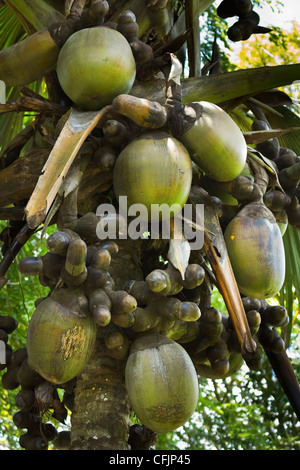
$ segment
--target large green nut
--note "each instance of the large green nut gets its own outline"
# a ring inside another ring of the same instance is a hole
[[[285,252],[281,232],[271,211],[263,204],[259,202],[252,202],[244,207],[227,226],[224,235],[228,253],[239,289],[241,293],[247,296],[259,299],[265,299],[273,297],[281,288],[283,284],[285,276]]]
[[[125,384],[128,396],[133,410],[142,423],[154,432],[165,433],[176,429],[190,419],[195,410],[198,399],[198,380],[196,371],[189,355],[183,347],[169,338],[154,334],[150,334],[136,339],[131,347],[125,370]]]
[[[199,167],[203,171],[214,180],[222,182],[230,181],[239,175],[245,166],[247,154],[247,147],[246,142],[242,133],[235,121],[222,109],[218,106],[212,103],[201,101],[186,106],[193,109],[193,105],[202,107],[202,114],[195,122],[184,134],[179,137],[181,141],[190,153],[191,157]]]
[[[51,382],[60,384],[65,383],[77,376],[85,366],[92,352],[96,337],[96,328],[92,316],[88,314],[68,308],[50,297],[42,301],[38,306],[30,319],[27,336],[28,363],[32,369],[39,373],[42,377]]]
[[[190,191],[192,179],[192,162],[188,152],[181,142],[167,133],[159,131],[143,133],[124,148],[118,157],[114,167],[113,181],[116,197],[126,196],[128,207],[137,204],[141,204],[145,210],[145,218],[154,220],[158,218],[164,219],[180,212],[187,200]],[[158,214],[159,205],[163,210]],[[144,218],[142,213],[140,218]]]
[[[101,26],[79,30],[71,35],[60,51],[57,63],[57,73],[60,84],[67,96],[78,106],[86,110],[98,110],[107,105],[112,103],[113,99],[120,94],[129,92],[135,80],[136,68],[134,57],[129,44],[123,35],[117,31],[107,27]]]

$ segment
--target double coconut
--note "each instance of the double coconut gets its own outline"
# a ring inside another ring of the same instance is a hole
[[[145,209],[145,217],[154,220],[163,219],[179,213],[186,202],[189,195],[192,179],[192,165],[190,155],[181,142],[165,132],[159,131],[145,132],[128,144],[119,155],[115,164],[113,174],[113,181],[116,197],[126,196],[128,207],[138,204]]]
[[[252,202],[243,207],[227,226],[224,235],[228,253],[236,280],[240,291],[243,295],[259,299],[265,299],[273,297],[281,288],[283,284],[285,276],[285,254],[281,231],[272,212],[265,206],[263,202]]]
[[[94,320],[88,309],[88,302],[86,297],[82,293],[66,289],[61,289],[39,303],[32,316],[29,323],[27,335],[27,341],[28,363],[32,369],[39,373],[42,377],[51,382],[60,384],[65,383],[74,378],[79,374],[86,364],[92,352],[96,338],[96,328]]]
[[[127,40],[120,32],[105,26],[81,29],[71,35],[62,48],[59,54],[57,64],[57,73],[60,84],[67,96],[78,106],[85,110],[99,110],[104,106],[110,104],[117,95],[129,92],[134,82],[136,73],[136,63],[131,48]]]
[[[125,370],[125,385],[131,405],[137,416],[145,426],[155,432],[164,433],[174,430],[185,423],[193,414],[197,404],[199,391],[197,374],[191,358],[182,346],[169,338],[154,333],[136,338],[131,347]]]
[[[190,103],[184,107],[184,112],[187,121],[190,121],[191,125],[181,134],[179,138],[189,152],[193,160],[206,175],[219,182],[226,182],[231,180],[238,176],[243,170],[246,163],[247,151],[247,145],[243,134],[238,126],[232,118],[220,107],[216,104],[204,101]]]

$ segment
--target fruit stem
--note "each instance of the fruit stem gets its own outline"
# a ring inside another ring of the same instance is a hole
[[[7,271],[14,260],[17,254],[23,246],[29,239],[33,234],[34,230],[29,228],[26,223],[24,225],[14,239],[9,249],[4,255],[0,264],[0,291],[2,288],[7,283],[7,279],[4,277]]]
[[[182,104],[182,87],[181,83],[182,65],[175,55],[171,54],[170,53],[168,66],[163,70],[166,79],[165,104],[165,108],[167,112],[169,128],[171,133],[175,136],[183,134],[184,130],[184,107]]]

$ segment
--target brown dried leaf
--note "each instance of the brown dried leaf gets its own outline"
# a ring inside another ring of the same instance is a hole
[[[35,148],[27,154],[17,159],[12,163],[1,171],[0,172],[0,185],[1,189],[0,194],[0,206],[4,207],[19,201],[29,198],[34,188],[41,173],[41,171],[50,153],[50,149],[46,148]]]
[[[184,236],[181,229],[181,224],[179,225],[177,219],[177,223],[172,220],[171,223],[171,237],[169,243],[169,248],[167,258],[180,273],[183,280],[185,277],[185,272],[188,265],[190,254],[190,245]]]
[[[255,352],[256,346],[253,341],[244,308],[228,255],[226,246],[222,230],[220,226],[219,217],[217,209],[211,201],[207,193],[200,188],[197,192],[191,192],[190,197],[194,205],[199,203],[204,204],[205,216],[205,225],[207,229],[204,233],[204,247],[206,254],[216,278],[218,288],[223,298],[229,314],[232,320],[242,351],[251,355]],[[214,234],[212,237],[210,234]]]
[[[181,63],[174,54],[170,54],[171,63],[171,67],[168,79],[168,81],[172,81],[178,85],[182,84],[181,83],[182,65]]]
[[[35,229],[45,218],[51,206],[70,167],[83,143],[92,130],[107,111],[107,107],[98,112],[80,111],[72,108],[71,113],[54,145],[30,198],[25,209],[28,226]]]
[[[278,137],[286,133],[300,130],[300,127],[290,127],[292,128],[280,129],[275,129],[263,130],[244,132],[243,134],[248,145],[256,144],[267,141],[267,140]]]

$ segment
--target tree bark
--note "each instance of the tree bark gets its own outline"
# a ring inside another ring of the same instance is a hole
[[[71,433],[71,450],[127,450],[130,424],[130,407],[124,384],[124,373],[127,357],[120,359],[112,357],[105,346],[104,335],[115,327],[111,324],[106,327],[98,327],[96,344],[91,358],[88,364],[78,378],[75,390],[75,398],[71,421],[72,426]],[[110,272],[115,282],[115,289],[122,289],[126,281],[133,279],[142,279],[142,274],[140,262],[141,250],[141,244],[137,241],[125,240],[119,243],[119,253],[113,257]]]

